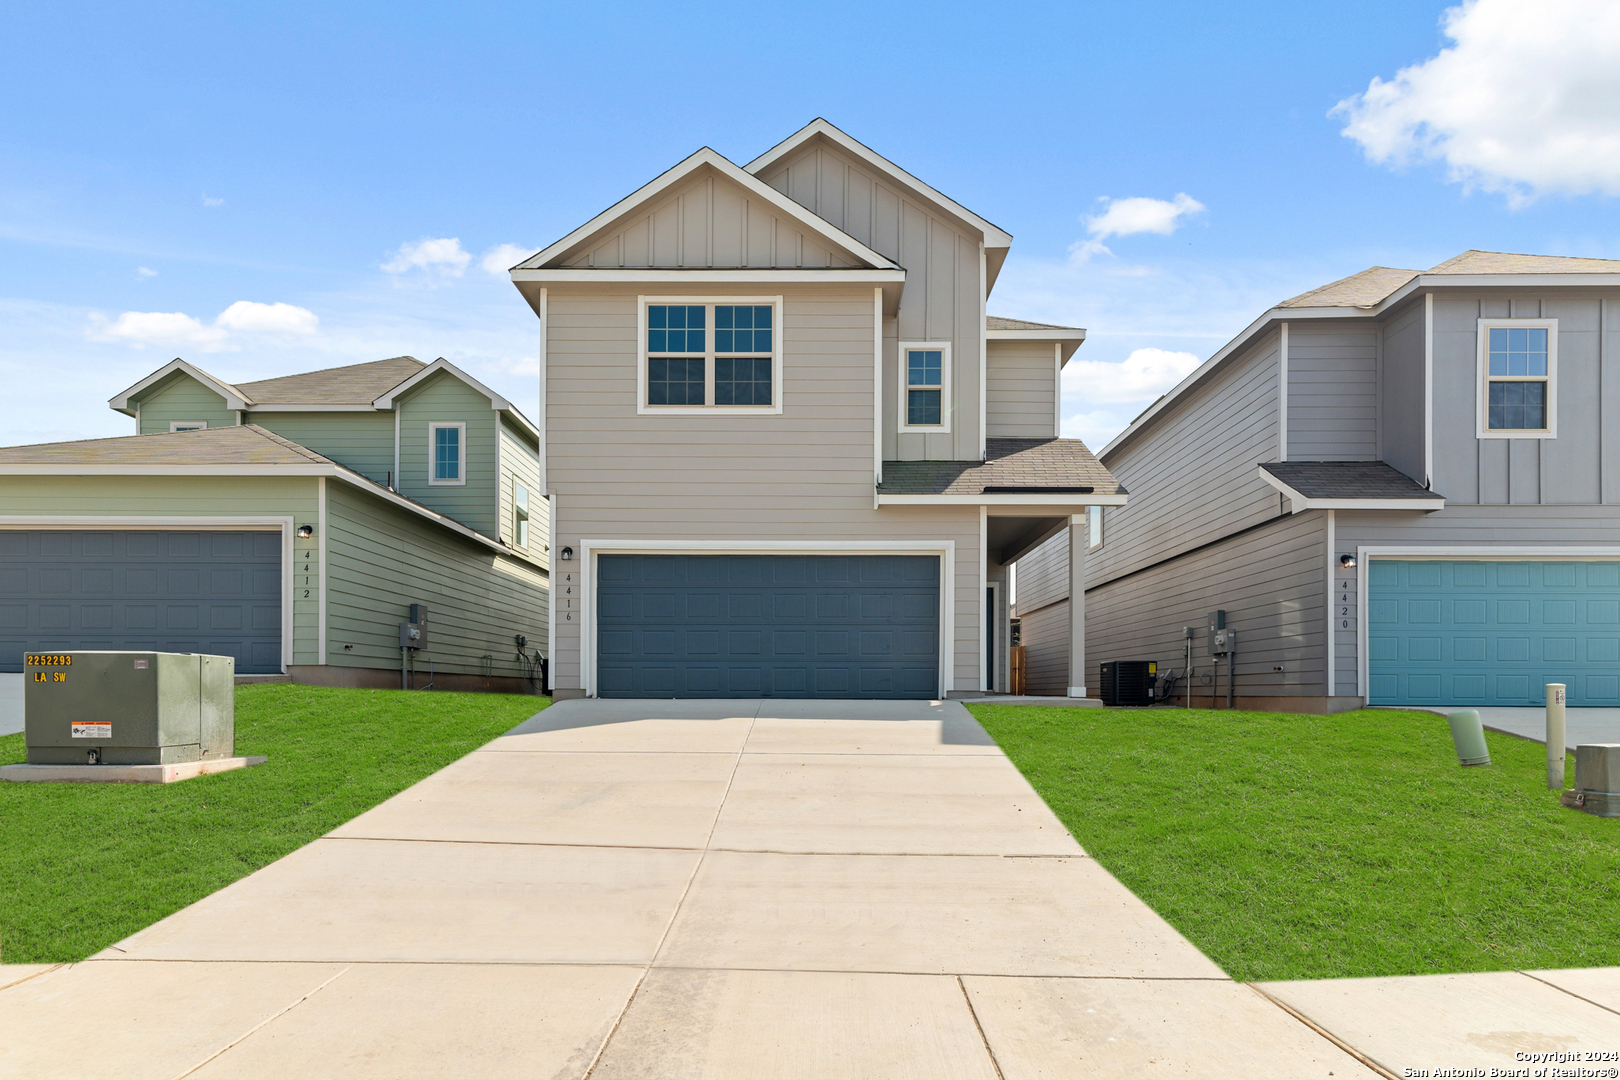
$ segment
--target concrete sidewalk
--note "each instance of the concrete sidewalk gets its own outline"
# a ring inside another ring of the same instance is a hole
[[[1620,996],[1613,975],[1577,973],[1578,990],[1557,990],[1549,975],[1489,990],[1504,1008],[1480,1011],[1475,990],[1394,991],[1383,980],[1237,985],[1083,852],[966,710],[956,703],[564,702],[321,839],[76,966],[0,975],[0,1077],[363,1077],[764,1078],[1022,1078],[1139,1075],[1290,1078],[1389,1075],[1367,1063],[1411,1053],[1427,1067],[1461,1044],[1509,1065],[1514,1051],[1620,1047]],[[1522,997],[1523,1020],[1501,1020]]]

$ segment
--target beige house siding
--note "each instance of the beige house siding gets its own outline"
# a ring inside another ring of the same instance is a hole
[[[565,260],[563,266],[578,268],[710,268],[847,268],[862,265],[845,253],[834,248],[777,208],[706,166],[685,184],[608,233],[593,238],[588,248]]]
[[[555,497],[555,547],[582,548],[582,541],[719,541],[803,541],[807,551],[826,541],[955,542],[955,687],[977,690],[980,625],[979,510],[977,506],[877,511],[873,503],[873,300],[871,290],[832,286],[794,286],[784,289],[782,324],[784,364],[780,415],[637,415],[637,289],[554,288],[548,294],[546,423],[549,486]],[[581,561],[558,563],[554,683],[561,688],[582,685],[578,612],[567,609],[568,589],[580,587]]]
[[[988,437],[1052,438],[1058,435],[1056,418],[1057,350],[1052,343],[1009,341],[989,341],[987,345],[986,410],[986,432]]]
[[[906,269],[907,278],[897,318],[885,324],[883,456],[891,460],[974,460],[980,458],[981,318],[984,293],[980,243],[939,208],[927,204],[859,162],[825,144],[816,143],[774,165],[759,178]],[[951,342],[953,370],[949,434],[899,433],[900,404],[898,343],[902,341]]]

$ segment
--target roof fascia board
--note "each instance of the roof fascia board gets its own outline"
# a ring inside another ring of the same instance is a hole
[[[1260,465],[1257,469],[1257,475],[1272,487],[1288,498],[1295,512],[1320,509],[1373,510],[1406,510],[1430,512],[1443,509],[1446,501],[1442,496],[1404,499],[1386,498],[1309,498],[1268,471]]]
[[[878,268],[896,268],[895,263],[776,190],[708,147],[703,147],[650,182],[624,198],[566,236],[517,265],[512,271],[539,269],[552,260],[563,255],[593,235],[606,229],[641,205],[654,199],[705,166],[711,167],[758,197],[763,199],[827,241]]]
[[[1085,341],[1087,331],[1083,329],[990,329],[985,332],[989,340],[1053,341]]]
[[[834,126],[823,118],[819,118],[743,166],[745,172],[755,175],[791,154],[815,137],[820,136],[855,157],[947,211],[980,232],[987,249],[1010,248],[1013,237],[997,226],[958,203]]]
[[[110,399],[108,403],[112,409],[131,416],[136,415],[129,407],[129,399],[173,374],[182,373],[201,383],[224,398],[228,410],[248,409],[253,403],[237,388],[220,380],[180,358],[176,359]]]
[[[934,505],[953,505],[1039,507],[1123,506],[1127,503],[1128,495],[1077,495],[1072,497],[1054,498],[1053,493],[1033,493],[1029,495],[1009,494],[962,494],[958,495],[920,494],[885,494],[878,492],[879,506]]]

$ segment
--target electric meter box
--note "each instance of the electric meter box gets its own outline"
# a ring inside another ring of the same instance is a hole
[[[28,764],[69,764],[148,765],[181,763],[234,757],[235,658],[227,656],[150,652],[73,651],[25,654],[25,738]]]

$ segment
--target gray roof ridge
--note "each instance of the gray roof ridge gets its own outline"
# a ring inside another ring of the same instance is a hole
[[[272,376],[237,385],[238,387],[255,386],[267,383],[317,375],[403,360],[409,360],[424,368],[429,365],[407,354],[351,364],[337,365],[332,367],[277,376]]]

